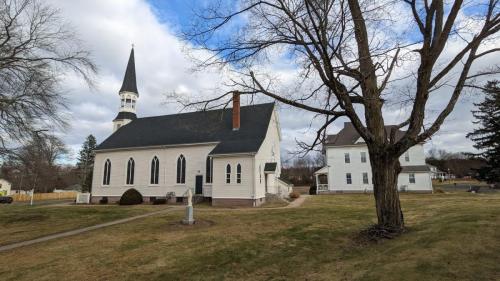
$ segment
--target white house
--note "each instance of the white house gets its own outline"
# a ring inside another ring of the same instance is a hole
[[[335,193],[336,192],[373,192],[371,165],[367,146],[350,122],[346,122],[343,129],[337,135],[329,135],[324,145],[325,156],[326,160],[326,166],[314,173],[318,184],[318,193],[325,192]],[[399,159],[401,164],[402,170],[398,178],[398,187],[400,191],[428,192],[432,192],[432,186],[430,169],[425,162],[425,158],[423,144],[419,144],[412,147]],[[404,133],[399,130],[398,134]],[[319,177],[323,176],[323,181]]]
[[[210,198],[213,205],[234,205],[257,206],[264,202],[267,194],[288,194],[292,188],[279,179],[281,169],[280,158],[280,143],[281,139],[279,118],[274,103],[259,104],[240,107],[240,98],[238,94],[233,94],[233,108],[140,118],[136,117],[136,103],[139,97],[136,83],[134,53],[132,48],[123,83],[119,93],[121,101],[120,110],[114,121],[114,132],[97,147],[94,168],[92,188],[92,202],[96,203],[105,197],[111,202],[117,201],[127,189],[133,188],[139,191],[147,201],[166,196],[181,203],[189,188],[199,196]]]
[[[4,179],[0,179],[0,196],[10,195],[11,193],[11,183]]]
[[[446,173],[439,170],[436,166],[428,164],[426,165],[429,167],[431,174],[431,179],[439,179],[444,180],[446,177]]]

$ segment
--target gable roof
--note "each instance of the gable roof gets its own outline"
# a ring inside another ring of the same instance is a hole
[[[344,128],[336,134],[332,135],[328,135],[325,141],[325,145],[330,146],[334,146],[357,145],[365,145],[365,142],[356,142],[360,138],[360,134],[356,130],[351,122],[344,122]],[[396,132],[396,139],[400,139],[403,136],[405,132],[398,129]],[[395,126],[390,125],[385,127],[387,135],[390,135],[391,129]]]
[[[96,150],[137,148],[153,146],[180,145],[218,142],[215,148],[211,151],[210,155],[242,153],[254,153],[258,151],[266,135],[274,107],[274,103],[268,103],[240,107],[240,122],[241,126],[239,130],[232,130],[232,108],[207,111],[202,111],[161,116],[138,118],[123,126],[100,144]]]
[[[135,62],[134,53],[134,49],[132,48],[128,62],[122,85],[119,92],[124,92],[124,91],[136,93],[138,96],[138,93],[136,81]]]

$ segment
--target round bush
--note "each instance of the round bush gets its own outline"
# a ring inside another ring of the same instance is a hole
[[[121,205],[134,205],[143,203],[143,198],[141,194],[135,189],[132,188],[132,189],[127,190],[121,197],[119,203]]]
[[[291,199],[296,199],[300,197],[300,193],[296,191],[292,192],[289,194],[289,196]]]

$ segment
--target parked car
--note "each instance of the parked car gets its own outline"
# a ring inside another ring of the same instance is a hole
[[[9,204],[13,202],[13,198],[9,196],[0,196],[0,204],[6,203],[4,204]]]

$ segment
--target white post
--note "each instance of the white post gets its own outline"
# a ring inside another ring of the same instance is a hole
[[[32,189],[31,192],[31,196],[30,205],[33,205],[34,189]]]
[[[319,193],[319,178],[318,174],[315,175],[316,181],[316,191],[318,195]]]

